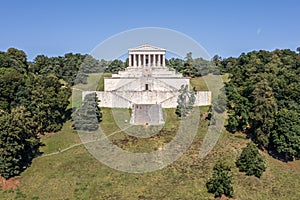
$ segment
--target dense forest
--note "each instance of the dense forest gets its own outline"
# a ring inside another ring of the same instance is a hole
[[[0,52],[0,154],[0,174],[5,178],[9,178],[19,174],[29,165],[34,157],[39,155],[39,147],[41,144],[39,138],[40,134],[59,131],[66,120],[71,119],[72,108],[68,108],[71,94],[71,89],[74,84],[83,83],[87,83],[87,73],[105,72],[110,73],[114,73],[125,68],[125,63],[119,60],[115,60],[111,62],[103,60],[99,61],[89,55],[85,55],[69,53],[63,56],[53,57],[48,57],[44,55],[38,55],[33,62],[27,61],[27,57],[24,51],[13,48],[9,48],[6,52]],[[79,109],[76,113],[80,113]]]
[[[27,61],[25,52],[11,47],[5,52],[0,52],[0,175],[6,178],[12,177],[21,173],[31,162],[34,157],[39,155],[40,141],[38,135],[60,130],[65,121],[70,119],[72,108],[68,107],[70,103],[71,89],[74,84],[87,82],[87,73],[115,73],[128,67],[128,59],[124,62],[120,60],[108,61],[95,59],[89,55],[74,54],[70,53],[56,57],[48,57],[44,55],[39,55],[31,62]],[[200,58],[193,59],[192,54],[188,53],[185,59],[173,58],[166,60],[168,67],[189,77],[195,77],[204,76],[210,73],[215,74],[229,74],[229,81],[225,83],[226,101],[223,108],[218,107],[221,113],[227,108],[228,117],[227,130],[232,133],[237,132],[243,132],[263,149],[267,150],[276,157],[287,161],[300,156],[300,108],[299,104],[300,88],[300,55],[290,50],[276,50],[271,52],[262,50],[242,54],[237,58],[232,57],[223,59],[218,56],[214,56],[211,62]],[[85,103],[86,109],[95,107],[94,102],[90,103]],[[85,110],[79,110],[74,114],[81,114]],[[101,121],[101,114],[99,109],[99,119]],[[90,130],[96,127],[85,127]]]
[[[243,53],[237,58],[231,58],[222,59],[217,56],[213,57],[216,64],[220,69],[223,74],[228,72],[230,81],[226,83],[228,121],[227,130],[231,132],[243,132],[263,149],[267,150],[276,157],[287,161],[300,156],[300,60],[300,55],[293,51],[289,50],[274,50],[272,52],[261,50],[247,53]]]
[[[61,129],[62,125],[68,118],[70,113],[67,108],[71,91],[70,86],[73,84],[79,64],[76,59],[80,59],[80,55],[67,54],[63,57],[56,59],[48,59],[44,56],[38,56],[33,63],[28,62],[25,52],[10,47],[6,52],[0,52],[0,153],[0,173],[3,177],[8,178],[17,175],[24,170],[34,157],[39,153],[38,149],[40,145],[38,134],[43,134],[47,132],[55,132]]]

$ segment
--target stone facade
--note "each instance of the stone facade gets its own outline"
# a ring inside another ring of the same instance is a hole
[[[179,93],[170,91],[169,92],[157,91],[107,91],[109,92],[104,91],[100,92],[96,91],[96,93],[100,101],[99,104],[100,107],[121,108],[132,108],[132,104],[161,104],[163,108],[176,108],[177,104],[177,100]],[[196,93],[196,97],[195,106],[205,106],[211,104],[211,91],[200,91]],[[83,91],[83,98],[87,94],[95,92],[95,91]]]
[[[104,83],[104,91],[96,92],[100,101],[98,105],[102,107],[131,108],[138,104],[145,104],[149,105],[154,104],[158,104],[163,108],[175,108],[177,105],[178,91],[182,85],[190,85],[190,80],[175,72],[169,69],[165,65],[165,56],[166,50],[158,47],[151,46],[146,44],[135,48],[128,49],[129,61],[129,66],[123,71],[118,72],[118,74],[114,74],[109,78],[105,78]],[[195,106],[203,106],[211,104],[211,91],[198,91],[196,94],[196,99]],[[85,91],[82,96],[84,97],[87,93],[91,93],[95,91]]]

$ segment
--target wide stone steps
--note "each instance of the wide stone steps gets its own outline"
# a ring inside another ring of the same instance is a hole
[[[162,108],[160,104],[133,104],[132,113],[131,124],[140,125],[157,125],[162,124],[164,123],[163,118],[162,112]]]

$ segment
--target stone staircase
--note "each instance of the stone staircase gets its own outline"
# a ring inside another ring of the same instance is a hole
[[[132,109],[132,114],[131,118],[130,123],[136,125],[156,125],[163,124],[164,122],[163,117],[163,113],[161,104],[133,104]]]

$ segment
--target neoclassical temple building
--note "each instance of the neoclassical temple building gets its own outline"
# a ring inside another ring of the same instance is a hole
[[[128,49],[129,61],[129,66],[132,67],[136,67],[141,66],[139,67],[148,66],[161,66],[165,67],[165,54],[166,50],[161,48],[148,45],[144,45],[134,48]]]
[[[104,79],[104,91],[96,91],[99,101],[99,107],[123,108],[132,108],[131,124],[160,124],[164,123],[163,117],[162,108],[176,108],[179,93],[178,91],[182,85],[186,85],[190,86],[190,82],[189,78],[184,77],[180,74],[168,68],[165,63],[166,49],[161,48],[146,44],[138,47],[128,49],[129,66],[123,71],[119,71],[118,74],[112,74],[112,77]],[[195,106],[211,105],[211,91],[198,91],[196,94]],[[92,91],[84,91],[83,97],[88,93],[94,92]]]

